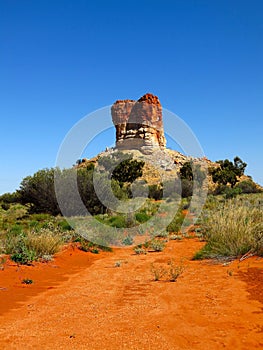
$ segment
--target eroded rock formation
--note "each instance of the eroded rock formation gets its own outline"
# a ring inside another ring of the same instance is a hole
[[[162,116],[162,107],[158,98],[158,97],[148,93],[139,99],[137,102],[132,100],[119,100],[114,103],[111,109],[112,117],[113,122],[116,128],[116,148],[137,149],[143,150],[145,151],[157,148],[165,149],[166,142],[164,134]]]
[[[116,144],[117,146],[122,143],[125,137],[126,133],[126,128],[129,117],[130,114],[132,109],[136,102],[137,101],[129,100],[117,100],[113,105],[111,109],[112,119],[116,129]]]

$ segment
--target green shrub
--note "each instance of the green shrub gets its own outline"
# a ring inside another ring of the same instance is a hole
[[[48,213],[52,215],[57,215],[62,213],[57,202],[57,196],[55,190],[55,184],[54,180],[56,176],[56,184],[59,184],[57,192],[71,199],[70,201],[64,201],[63,208],[63,214],[69,216],[86,215],[86,211],[85,207],[79,209],[79,198],[75,194],[75,181],[77,180],[78,189],[81,198],[88,211],[93,215],[99,214],[105,212],[105,208],[98,198],[93,185],[93,168],[63,169],[63,170],[51,168],[40,170],[32,176],[29,176],[23,179],[20,185],[19,194],[19,201],[23,204],[28,204],[30,213]],[[105,185],[105,178],[103,174],[99,174],[98,177],[99,186],[103,188]]]
[[[6,211],[10,209],[10,204],[8,203],[2,203],[1,206],[2,209]]]
[[[171,233],[172,232],[179,232],[184,221],[185,217],[185,215],[180,211],[179,211],[168,226],[167,227],[167,231]]]
[[[133,243],[133,238],[131,236],[127,236],[122,240],[122,244],[123,244],[127,246],[128,245],[132,245]]]
[[[79,248],[84,251],[86,252],[90,252],[93,249],[94,245],[93,243],[88,241],[85,239],[81,237],[79,238],[80,246]]]
[[[41,258],[46,255],[52,255],[58,251],[64,242],[61,232],[52,226],[52,228],[41,229],[38,231],[34,231],[25,233],[20,226],[16,225],[11,228],[5,235],[3,239],[3,250],[5,253],[10,255],[12,260],[19,263],[24,264],[28,264],[37,259]]]
[[[242,193],[242,192],[241,188],[237,187],[233,188],[227,187],[226,188],[223,193],[224,193],[226,199],[230,199],[233,198]]]
[[[152,217],[143,212],[138,212],[140,213],[135,213],[135,217],[136,221],[140,222],[138,223],[143,223],[148,221],[148,220]]]
[[[181,204],[181,208],[182,210],[186,210],[190,207],[190,203],[191,203],[189,199],[189,197],[185,198],[182,198]]]
[[[122,187],[119,182],[119,181],[112,179],[111,182],[111,186],[114,196],[120,200],[126,200],[130,198],[131,196],[131,194],[130,187],[124,186],[122,183]]]
[[[20,252],[20,248],[21,246],[25,246],[24,242],[25,234],[22,232],[18,234],[11,231],[8,231],[4,237],[3,241],[4,249],[4,253],[9,254],[13,254],[18,253]]]
[[[61,221],[58,222],[58,227],[63,231],[69,231],[73,230],[70,224],[65,220]]]
[[[219,184],[221,185],[225,185],[230,184],[232,188],[237,182],[239,177],[244,174],[245,169],[247,165],[247,164],[242,161],[239,157],[235,157],[233,162],[228,160],[228,159],[216,161],[220,165],[216,168],[214,168],[210,169],[210,173],[214,182]]]
[[[240,189],[242,193],[246,194],[253,193],[259,193],[263,191],[258,187],[257,186],[252,180],[246,180],[241,182],[236,185],[236,188]]]
[[[36,255],[35,252],[29,249],[28,248],[26,244],[26,239],[24,235],[22,234],[14,236],[15,235],[9,234],[6,239],[5,244],[5,251],[6,253],[11,255],[11,259],[16,262],[22,264],[27,265],[29,264],[36,259]]]
[[[161,200],[163,197],[163,186],[159,184],[152,184],[154,185],[149,185],[149,191],[148,198],[150,198],[156,200]]]
[[[112,248],[104,245],[95,244],[92,242],[91,242],[80,236],[79,236],[75,238],[75,242],[79,242],[80,244],[79,249],[80,249],[86,252],[91,252],[95,254],[98,254],[100,250],[108,252],[112,252]]]
[[[94,254],[99,254],[99,250],[100,249],[94,248],[89,251]]]
[[[0,196],[0,202],[2,202],[6,204],[17,203],[19,202],[19,193],[17,192],[13,192],[15,193],[6,193]]]
[[[16,224],[10,228],[9,232],[10,234],[15,236],[21,234],[23,230],[22,226],[17,224]]]
[[[110,226],[118,228],[123,228],[127,227],[127,222],[125,217],[123,216],[117,215],[119,216],[114,216],[109,218],[108,222],[110,225]]]
[[[129,158],[124,160],[115,167],[112,173],[112,178],[117,181],[121,184],[126,182],[131,183],[135,181],[138,178],[142,176],[142,170],[144,166],[145,162],[143,161],[138,161],[134,159]]]
[[[187,179],[182,179],[181,186],[182,184],[182,198],[187,198],[192,196],[193,194],[193,181],[191,181]]]

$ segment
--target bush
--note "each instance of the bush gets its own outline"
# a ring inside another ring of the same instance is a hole
[[[182,198],[187,198],[192,196],[193,194],[193,181],[191,181],[187,179],[182,179],[182,184],[181,182],[182,188]]]
[[[151,263],[150,270],[154,278],[154,281],[158,281],[164,277],[165,277],[171,282],[176,282],[179,276],[184,272],[185,268],[185,267],[182,262],[180,265],[176,265],[173,260],[171,260],[167,262],[168,268],[167,266],[166,268],[164,264],[155,264]]]
[[[114,196],[120,200],[126,200],[130,198],[131,198],[131,194],[130,187],[126,186],[120,186],[120,183],[117,181],[113,179],[111,181],[111,186]]]
[[[242,193],[246,194],[253,193],[259,193],[263,191],[258,187],[257,186],[252,180],[245,180],[247,181],[243,181],[237,184],[235,188],[236,188],[240,189]]]
[[[79,239],[80,243],[80,245],[79,249],[84,251],[85,252],[89,252],[94,248],[94,244],[81,237]]]
[[[230,199],[233,198],[242,193],[242,190],[241,189],[237,187],[233,188],[227,187],[224,192],[225,197],[226,199]]]
[[[125,183],[126,182],[131,183],[135,181],[138,178],[142,176],[142,170],[144,166],[145,162],[143,161],[139,161],[132,159],[129,158],[124,160],[119,164],[115,167],[112,173],[112,179],[116,180],[121,184]]]
[[[15,193],[6,193],[0,196],[0,202],[2,202],[6,204],[17,203],[19,202],[19,193],[17,192],[13,192]]]
[[[132,245],[133,243],[133,238],[129,236],[127,236],[123,239],[122,244],[127,246],[128,245]]]
[[[37,258],[41,258],[44,256],[51,255],[51,256],[59,251],[64,242],[62,237],[61,232],[55,229],[51,230],[47,228],[46,229],[42,228],[39,232],[35,232],[29,233],[25,239],[25,243],[28,250],[33,251],[35,255]]]
[[[201,169],[201,165],[200,164],[196,164],[192,161],[190,162],[185,162],[181,168],[180,171],[180,178],[183,179],[187,180],[190,182],[197,181],[199,185],[202,185],[206,177],[206,176],[205,172]]]
[[[180,211],[178,211],[178,212],[171,222],[167,227],[167,231],[170,233],[179,232],[184,221],[185,217],[185,215]]]
[[[58,222],[58,227],[63,231],[69,231],[73,230],[73,229],[69,223],[65,220]]]
[[[139,223],[143,223],[148,221],[148,220],[152,217],[143,212],[138,212],[140,213],[135,213],[135,218]]]
[[[163,187],[161,185],[157,184],[152,184],[154,185],[149,185],[149,191],[148,198],[150,198],[156,200],[161,200],[163,197]]]
[[[223,205],[203,213],[201,219],[201,227],[204,237],[207,242],[204,248],[195,255],[194,259],[229,257],[234,258],[239,257],[249,252],[261,255],[263,254],[263,210],[259,207],[255,207],[247,202],[245,202],[235,199],[226,201]]]
[[[23,229],[21,225],[16,224],[12,226],[9,231],[9,234],[16,236],[17,235],[22,234]]]
[[[134,250],[135,254],[139,255],[146,254],[147,254],[147,252],[144,248],[140,247],[135,247]]]
[[[127,227],[127,225],[126,218],[123,216],[119,215],[117,216],[113,216],[108,219],[108,224],[109,222],[110,226],[118,228],[123,228]]]
[[[99,214],[105,212],[105,208],[96,195],[93,184],[93,168],[65,169],[63,170],[51,168],[52,169],[44,169],[39,171],[32,176],[29,176],[23,179],[20,186],[19,194],[21,204],[30,204],[30,213],[48,213],[55,216],[62,213],[58,205],[55,190],[54,178],[56,175],[56,181],[59,185],[57,191],[60,192],[60,197],[65,196],[65,200],[63,202],[63,214],[68,216],[83,215],[87,215],[87,210],[93,215]],[[79,206],[79,194],[76,195],[75,182],[76,180],[80,196],[87,209]],[[105,180],[102,175],[99,178],[99,186],[104,186]]]
[[[164,242],[160,240],[155,239],[151,241],[150,244],[150,248],[154,251],[159,252],[163,251],[165,246]]]
[[[12,260],[19,263],[24,264],[28,264],[35,260],[43,257],[44,256],[50,256],[59,251],[60,247],[64,243],[63,238],[61,232],[57,229],[53,227],[51,228],[41,229],[37,232],[33,231],[27,234],[23,231],[20,226],[17,225],[12,227],[6,235],[3,241],[4,249],[5,253],[10,255]]]
[[[2,203],[1,205],[2,209],[6,211],[10,209],[10,204],[8,203]]]
[[[25,236],[22,232],[18,235],[9,232],[6,237],[6,238],[4,242],[4,249],[6,254],[10,254],[11,255],[11,259],[16,262],[22,264],[27,265],[29,264],[36,259],[36,255],[35,252],[29,249],[28,248],[26,244],[26,238]]]
[[[57,202],[55,193],[54,184],[54,177],[55,169],[46,169],[40,170],[33,175],[27,177],[22,180],[19,191],[20,198],[21,204],[30,204],[30,213],[39,213],[43,212],[53,214],[51,215],[56,215],[60,213]]]
[[[36,258],[34,252],[28,250],[21,247],[21,251],[18,252],[11,255],[11,260],[12,260],[17,263],[19,263],[23,265],[30,265]]]
[[[168,271],[169,273],[169,280],[172,282],[176,282],[179,276],[183,273],[185,268],[183,264],[181,263],[180,265],[176,265],[174,261],[172,260],[168,262],[169,267]]]
[[[167,272],[165,268],[163,267],[165,266],[159,265],[161,264],[157,265],[156,265],[152,263],[151,266],[150,270],[154,278],[154,281],[158,281],[163,277],[165,276]]]
[[[219,165],[219,167],[211,169],[210,173],[214,182],[219,184],[221,185],[225,185],[230,184],[232,188],[237,182],[239,177],[244,174],[245,169],[247,165],[247,164],[242,161],[239,157],[235,157],[233,162],[229,161],[228,159],[216,161]]]

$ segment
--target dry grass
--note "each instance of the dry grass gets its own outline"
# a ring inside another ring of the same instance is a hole
[[[51,255],[51,256],[59,251],[64,243],[63,238],[61,232],[55,229],[51,230],[48,228],[43,228],[38,232],[34,232],[30,233],[26,236],[25,241],[26,246],[30,251],[34,251],[37,257],[41,257]]]
[[[201,251],[196,254],[195,259],[202,258],[239,257],[249,252],[260,255],[263,254],[263,212],[261,206],[254,206],[250,203],[235,199],[227,201],[220,207],[214,208],[206,212],[201,219],[201,224],[202,232],[207,243],[205,247]]]

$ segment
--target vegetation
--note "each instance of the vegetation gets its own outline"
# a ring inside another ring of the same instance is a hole
[[[105,231],[109,227],[121,228],[138,227],[138,234],[142,235],[146,233],[153,239],[149,242],[135,247],[134,252],[138,254],[145,254],[149,251],[162,251],[167,240],[180,240],[188,235],[180,233],[183,222],[187,219],[184,209],[188,209],[194,181],[202,185],[205,178],[205,174],[199,165],[192,162],[186,162],[180,170],[180,174],[184,197],[177,212],[165,231],[158,234],[154,233],[154,228],[150,220],[155,215],[165,216],[165,212],[160,215],[157,210],[164,204],[163,191],[170,192],[170,185],[174,190],[175,182],[155,184],[149,186],[149,197],[143,206],[134,212],[126,214],[122,214],[108,210],[100,201],[96,194],[93,182],[94,164],[90,164],[87,168],[76,168],[60,170],[55,168],[41,170],[23,180],[18,191],[0,196],[0,254],[9,254],[14,261],[20,264],[30,264],[35,260],[48,261],[67,242],[76,242],[80,249],[97,254],[103,249],[111,249],[103,247],[103,241],[98,244],[94,244],[77,235],[66,220],[62,217],[56,198],[54,183],[54,175],[58,175],[58,181],[63,180],[63,184],[67,191],[67,195],[73,200],[66,202],[66,211],[69,216],[84,216],[88,214],[86,210],[76,210],[72,181],[76,179],[80,196],[86,208],[93,216],[97,220],[105,225]],[[217,186],[218,196],[208,196],[201,218],[196,222],[199,226],[194,230],[195,236],[207,242],[205,246],[194,258],[207,258],[238,257],[247,253],[263,255],[262,200],[261,190],[250,178],[240,182],[240,178],[244,173],[247,164],[237,157],[232,162],[228,160],[218,161],[218,168],[209,171]],[[109,169],[111,185],[114,195],[121,200],[125,201],[132,197],[131,183],[141,176],[144,162],[133,159],[131,155],[118,155],[104,157],[99,160],[99,170],[97,174],[97,185],[103,190],[106,183],[105,169]],[[134,241],[132,236],[127,233],[125,237],[115,238],[123,245],[132,245]],[[173,204],[171,199],[165,203],[167,210]],[[0,259],[0,269],[4,268],[4,258]]]
[[[211,169],[210,168],[210,173],[214,182],[220,185],[225,185],[230,184],[232,188],[233,188],[238,181],[238,178],[243,175],[247,164],[242,161],[239,157],[235,157],[233,162],[228,160],[228,159],[216,161],[219,165],[219,167]]]
[[[154,281],[158,281],[163,277],[166,275],[166,269],[161,265],[157,265],[152,263],[150,269],[151,272],[154,278]]]
[[[164,250],[165,245],[163,241],[158,239],[154,239],[150,242],[150,246],[151,250],[158,252],[160,252]]]
[[[191,197],[193,194],[193,186],[195,180],[199,186],[202,186],[206,176],[205,172],[201,169],[201,165],[200,164],[196,164],[192,161],[188,162],[185,162],[181,168],[180,170],[180,174],[182,190],[182,197],[184,198]]]
[[[176,282],[179,276],[184,272],[185,268],[183,264],[181,263],[180,265],[176,265],[174,261],[172,260],[171,259],[168,263],[169,269],[168,268],[169,276],[169,280],[172,282]]]
[[[248,194],[251,193],[259,193],[263,191],[250,179],[248,180],[242,181],[238,183],[235,187],[235,188],[240,189],[240,193]]]
[[[148,197],[155,200],[161,200],[163,197],[163,185],[161,184],[152,184],[154,185],[149,185],[149,192]]]
[[[177,213],[171,222],[167,227],[167,231],[170,233],[179,232],[183,223],[185,218],[185,214],[179,209]]]
[[[112,175],[112,178],[117,181],[121,184],[121,186],[126,182],[131,183],[135,181],[138,178],[142,176],[142,170],[144,166],[145,163],[143,161],[139,161],[129,158],[124,160],[114,168]]]
[[[171,282],[176,282],[179,276],[184,272],[185,268],[184,264],[182,262],[178,265],[175,264],[174,260],[169,260],[166,265],[162,264],[156,264],[152,263],[150,266],[150,270],[152,275],[153,275],[154,281],[158,281],[164,278]]]
[[[60,247],[64,244],[65,240],[63,237],[62,232],[57,228],[53,227],[53,225],[48,228],[42,228],[38,231],[34,231],[26,232],[22,230],[21,226],[16,225],[12,227],[2,238],[2,248],[3,252],[10,255],[12,260],[18,263],[25,264],[29,264],[33,261],[39,259],[47,260],[47,257],[50,256],[59,251]]]
[[[263,220],[262,201],[253,201],[251,202],[242,198],[237,198],[230,200],[224,201],[209,209],[204,211],[200,220],[202,235],[207,242],[203,249],[196,254],[194,258],[196,259],[207,258],[222,258],[227,257],[236,258],[248,253],[262,255],[263,253]]]
[[[147,250],[141,247],[135,247],[134,250],[135,254],[139,255],[146,254],[147,254]]]

